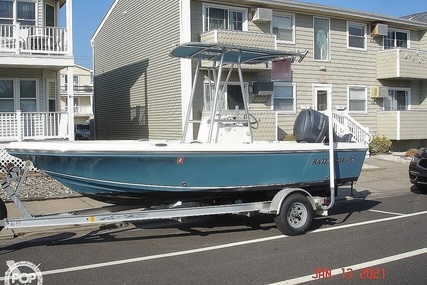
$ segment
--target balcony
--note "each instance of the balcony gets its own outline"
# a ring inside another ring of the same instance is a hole
[[[92,93],[93,91],[93,86],[91,85],[73,85],[73,90],[74,92],[85,93]],[[65,85],[66,86],[61,86],[60,89],[61,93],[66,93],[67,91],[67,86]]]
[[[67,37],[67,29],[59,27],[28,26],[24,25],[2,24],[0,27],[0,53],[27,54],[34,54],[65,55],[68,53]]]
[[[84,105],[80,105],[78,106],[74,106],[73,111],[74,109],[74,115],[77,116],[88,116],[93,115],[92,108],[92,106]],[[64,113],[68,111],[68,107],[65,107]]]
[[[36,139],[66,139],[67,137],[68,114],[63,112],[25,112],[18,111],[14,112],[0,112],[0,141],[6,142],[9,141],[18,141]]]
[[[227,44],[231,45],[252,47],[266,49],[276,49],[276,35],[272,34],[253,32],[241,31],[219,30],[211,30],[200,35],[200,42],[205,43],[212,43]],[[247,69],[270,69],[264,64],[242,64],[242,68]],[[205,66],[210,66],[213,64],[206,62],[201,63]]]
[[[427,51],[399,48],[391,49],[380,51],[377,55],[377,79],[423,79],[427,79]]]
[[[270,34],[253,32],[240,31],[220,30],[210,30],[212,31],[205,32],[200,35],[200,41],[206,43],[215,43],[228,44],[240,46],[247,46],[259,48],[270,49],[275,49],[276,45],[276,37],[274,34]]]
[[[427,111],[419,111],[411,110],[409,111],[382,111],[377,114],[377,134],[386,136],[392,140],[408,140],[427,139],[427,124],[425,123],[427,120]]]

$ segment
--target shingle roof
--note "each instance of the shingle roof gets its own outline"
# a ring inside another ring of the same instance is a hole
[[[409,15],[401,17],[401,18],[409,20],[418,22],[422,22],[427,23],[427,11],[425,12],[423,12]]]

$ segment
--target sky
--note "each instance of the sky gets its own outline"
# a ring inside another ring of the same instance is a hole
[[[73,0],[73,11],[74,51],[75,63],[92,69],[92,48],[90,44],[90,40],[114,1],[115,0]],[[296,0],[294,1],[319,4],[362,11],[369,12],[391,16],[398,17],[427,11],[427,0],[306,0]]]

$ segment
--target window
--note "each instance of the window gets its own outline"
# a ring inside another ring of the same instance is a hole
[[[48,87],[48,97],[49,99],[48,104],[48,108],[49,112],[53,112],[56,111],[56,105],[57,107],[56,100],[56,82],[54,81],[49,80],[47,83]]]
[[[51,27],[55,26],[55,8],[53,5],[47,4],[45,6],[45,25],[49,27]]]
[[[0,111],[3,112],[13,112],[14,110],[14,95],[13,80],[3,79],[1,80],[0,81]]]
[[[277,41],[282,41],[288,43],[295,43],[295,31],[294,16],[292,15],[283,14],[275,13],[273,16],[272,33],[276,35]]]
[[[330,60],[330,36],[329,19],[319,18],[314,17],[313,21],[314,23],[314,60]]]
[[[205,6],[204,13],[204,26],[203,30],[207,31],[215,29],[232,30],[240,31],[247,30],[246,23],[246,17],[247,13],[246,9],[218,6]]]
[[[366,25],[362,24],[354,23],[347,22],[348,42],[348,48],[353,49],[359,49],[366,50],[367,44],[367,38],[366,33],[367,29]]]
[[[296,85],[294,84],[285,83],[281,82],[275,82],[274,85],[273,90],[274,110],[281,111],[294,112],[296,111],[295,106],[295,97]]]
[[[224,90],[224,84],[220,84],[220,92],[224,91],[224,96],[220,96],[220,99],[218,103],[217,108],[224,110],[234,110],[237,108],[244,111],[244,103],[242,95],[241,88],[239,83],[231,83],[229,82]],[[215,94],[215,87],[213,83],[210,84],[206,82],[205,84],[204,97],[205,102],[204,107],[205,105],[205,111],[211,111],[212,105],[214,101]],[[247,92],[248,84],[245,82],[245,95]],[[245,97],[246,101],[249,99]]]
[[[37,85],[35,80],[19,80],[20,96],[20,110],[24,112],[32,112],[36,111],[36,85]]]
[[[18,21],[19,21],[21,25],[30,25],[34,26],[35,24],[35,5],[34,1],[30,2],[19,2],[17,3],[18,15]]]
[[[5,112],[13,112],[16,110],[20,110],[24,112],[29,112],[36,111],[37,85],[37,80],[33,79],[0,79],[0,111]]]
[[[13,22],[13,2],[11,1],[0,1],[0,24],[12,24]]]
[[[409,31],[397,30],[389,29],[387,35],[384,39],[383,46],[384,44],[384,49],[388,49],[400,47],[405,48],[409,48]]]
[[[384,110],[389,111],[409,110],[410,109],[410,105],[409,98],[410,89],[405,89],[407,88],[401,89],[402,88],[394,89],[390,88],[388,91],[388,97],[384,98]]]
[[[29,0],[31,1],[24,1],[22,0],[17,2],[17,21],[22,25],[30,25],[35,26],[35,1]],[[14,17],[13,6],[13,1],[8,1],[0,0],[0,24],[13,24]]]
[[[361,112],[365,113],[367,109],[367,88],[364,86],[348,86],[348,110],[351,112]]]

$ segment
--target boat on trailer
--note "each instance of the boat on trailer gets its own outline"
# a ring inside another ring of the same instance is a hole
[[[295,142],[275,141],[253,141],[253,125],[261,123],[249,111],[243,78],[242,65],[268,63],[279,60],[302,61],[308,52],[271,50],[219,44],[189,43],[175,46],[169,55],[176,58],[198,60],[181,141],[129,141],[75,141],[11,142],[6,149],[8,153],[21,159],[31,161],[37,167],[66,186],[84,196],[106,202],[118,204],[133,204],[143,207],[180,202],[199,202],[209,206],[274,201],[268,211],[278,214],[286,203],[285,216],[277,216],[284,221],[279,228],[287,234],[299,234],[307,230],[311,222],[310,211],[325,210],[332,205],[337,185],[356,181],[360,174],[367,149],[365,144],[346,141],[333,141],[339,139],[334,133],[327,115],[311,110],[304,110],[297,116],[294,128]],[[196,92],[200,87],[197,80],[201,76],[209,78],[209,89],[212,99],[209,103],[210,109],[198,120],[193,119],[193,103]],[[225,87],[235,69],[238,74],[242,95],[243,109],[227,110],[224,103]],[[311,195],[325,193],[326,189],[331,199],[329,206],[317,201]],[[298,221],[297,227],[292,226],[292,217]],[[292,203],[286,197],[293,196]],[[303,227],[298,225],[305,220]]]

